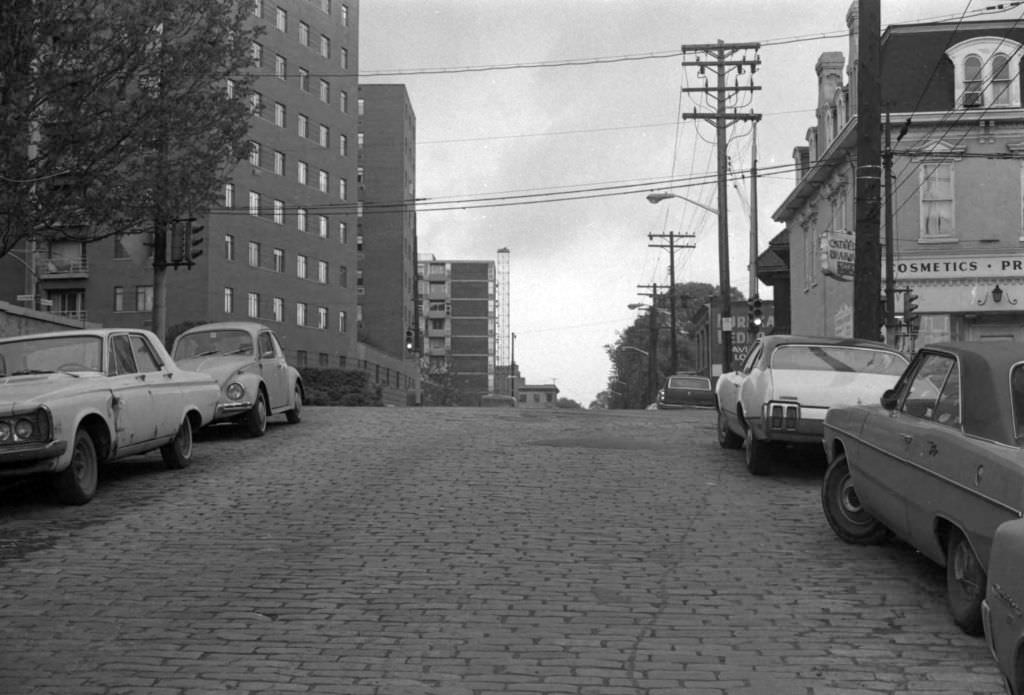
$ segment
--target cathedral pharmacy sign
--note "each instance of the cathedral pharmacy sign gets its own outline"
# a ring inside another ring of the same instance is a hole
[[[842,229],[828,230],[821,234],[820,243],[821,267],[824,275],[838,280],[846,281],[852,279],[855,271],[855,237],[853,231]]]
[[[894,265],[894,275],[901,280],[955,279],[966,278],[1024,278],[1024,254],[999,254],[1001,255],[966,256],[915,257],[897,261]]]

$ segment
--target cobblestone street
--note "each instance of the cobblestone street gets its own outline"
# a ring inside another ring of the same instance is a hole
[[[404,695],[566,694],[571,695],[928,693],[995,695],[1003,690],[983,640],[964,636],[946,613],[944,572],[901,543],[855,548],[836,539],[823,518],[818,497],[824,462],[811,456],[781,461],[767,478],[748,475],[740,452],[719,449],[712,411],[525,411],[510,409],[308,408],[298,427],[273,422],[265,438],[248,440],[240,430],[220,428],[198,437],[195,461],[184,471],[165,470],[158,455],[116,465],[104,473],[96,499],[82,508],[61,507],[37,481],[6,487],[0,496],[0,691],[6,695],[122,693],[168,695],[233,692]]]

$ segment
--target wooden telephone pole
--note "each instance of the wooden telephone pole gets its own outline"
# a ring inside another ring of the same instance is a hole
[[[709,112],[681,113],[683,119],[703,119],[715,127],[718,165],[718,227],[721,336],[721,374],[730,371],[732,362],[732,333],[731,284],[729,266],[727,187],[728,182],[727,129],[734,121],[758,121],[762,115],[754,113],[738,113],[733,102],[740,92],[753,92],[762,88],[752,84],[752,76],[760,62],[760,58],[735,57],[741,52],[759,50],[760,43],[726,44],[720,40],[716,44],[682,45],[683,54],[702,54],[707,57],[683,60],[682,66],[699,67],[699,75],[703,77],[706,71],[712,72],[717,78],[714,85],[708,84],[702,87],[683,87],[682,92],[703,92],[716,104],[716,110]],[[738,78],[746,66],[751,73],[750,85],[740,85]],[[734,85],[727,84],[727,76],[735,74]]]
[[[681,234],[671,231],[666,234],[648,234],[649,240],[667,238],[668,244],[649,244],[650,247],[668,249],[670,256],[670,284],[668,292],[670,311],[671,351],[671,374],[675,374],[678,370],[678,351],[676,297],[675,258],[675,249],[680,248],[695,248],[694,244],[677,245],[676,240],[681,238],[690,239],[696,238],[694,234]]]

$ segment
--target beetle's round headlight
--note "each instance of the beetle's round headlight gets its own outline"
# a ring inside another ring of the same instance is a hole
[[[0,422],[0,442],[4,442],[10,440],[12,434],[12,430],[10,424],[6,422]]]
[[[16,422],[14,430],[16,437],[23,440],[31,438],[34,433],[34,425],[29,419],[21,418]]]
[[[235,401],[240,400],[245,396],[245,389],[239,382],[233,382],[224,390],[228,398]]]

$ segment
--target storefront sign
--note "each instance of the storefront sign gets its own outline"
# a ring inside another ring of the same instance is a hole
[[[918,258],[897,261],[894,265],[895,277],[905,281],[953,278],[957,279],[972,278],[989,278],[1000,277],[1024,279],[1024,255],[1018,254],[1007,255]]]
[[[823,275],[839,280],[851,280],[854,274],[855,266],[855,237],[852,231],[846,230],[829,230],[822,233],[821,238],[821,262]]]

